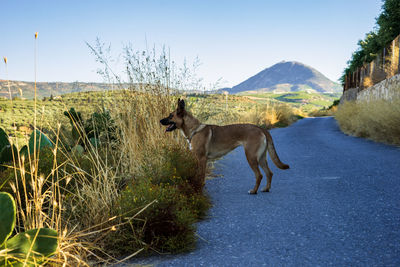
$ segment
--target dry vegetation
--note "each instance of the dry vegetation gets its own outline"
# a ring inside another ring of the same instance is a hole
[[[308,115],[312,117],[332,116],[333,116],[336,114],[340,100],[335,100],[332,105],[331,105],[327,108],[323,108],[319,110],[315,110],[311,111]]]
[[[341,104],[335,116],[342,131],[348,134],[356,136],[368,138],[376,141],[399,145],[400,143],[400,100],[396,100],[392,101],[378,100],[367,102],[345,102],[342,106]]]
[[[130,54],[127,49],[127,67],[132,87],[128,90],[119,92],[117,98],[105,105],[99,106],[99,110],[107,106],[113,119],[102,119],[98,123],[93,115],[85,118],[93,123],[92,127],[97,140],[92,143],[83,123],[71,121],[71,127],[62,127],[69,122],[57,123],[57,116],[52,120],[44,113],[32,122],[31,127],[47,133],[53,144],[42,147],[39,141],[35,138],[34,147],[25,155],[21,151],[22,143],[28,143],[18,132],[19,128],[15,127],[16,117],[12,116],[8,134],[12,149],[12,160],[0,167],[0,189],[11,193],[17,201],[17,212],[16,233],[38,227],[47,227],[57,230],[59,237],[59,245],[57,253],[51,260],[56,263],[74,266],[100,262],[115,262],[122,256],[131,257],[142,251],[175,252],[187,250],[193,247],[196,239],[194,223],[205,215],[210,204],[206,196],[195,192],[191,185],[196,174],[195,161],[181,137],[176,134],[166,134],[158,121],[173,109],[176,99],[172,95],[171,86],[184,85],[180,77],[172,76],[164,53],[159,57],[147,52]],[[6,111],[13,115],[19,111],[10,99]],[[33,105],[34,115],[39,114],[39,106],[36,100],[25,102]],[[107,118],[108,112],[98,113],[96,118]],[[1,251],[0,258],[8,256]],[[103,128],[102,124],[110,124]],[[71,129],[76,132],[71,135]]]
[[[12,160],[0,167],[0,189],[11,193],[17,201],[17,220],[15,233],[38,227],[47,227],[57,230],[59,238],[58,251],[50,260],[55,264],[75,266],[102,263],[118,262],[122,257],[129,258],[138,254],[154,252],[171,253],[185,251],[193,248],[196,242],[195,222],[205,216],[210,205],[207,195],[197,193],[194,187],[196,176],[196,162],[179,132],[165,133],[158,121],[175,108],[177,96],[173,94],[175,88],[185,88],[186,84],[196,85],[186,68],[182,72],[174,71],[164,52],[159,57],[153,52],[136,52],[129,48],[125,50],[127,72],[131,88],[114,93],[97,93],[101,102],[89,98],[90,93],[76,94],[85,101],[48,101],[9,100],[8,104],[3,102],[2,111],[9,114],[1,119],[8,122],[10,126],[7,130],[10,143],[16,146],[12,153]],[[263,105],[257,104],[245,98],[217,96],[187,96],[190,111],[205,123],[223,124],[245,122],[257,124],[268,128],[286,126],[300,118],[289,105],[269,102]],[[35,137],[33,149],[26,154],[21,152],[22,145],[28,143],[25,135],[20,133],[21,119],[28,117],[20,112],[24,104],[31,105],[27,110],[37,115],[37,120],[26,122],[30,127],[46,134],[53,145],[45,146]],[[71,126],[62,112],[70,108],[71,103],[88,113],[98,110],[101,119],[108,114],[112,117],[96,122],[94,115],[84,115],[85,121],[91,121],[96,141],[92,142],[83,124],[71,121]],[[109,69],[101,47],[92,50],[105,67],[102,73],[118,85],[120,78]],[[58,107],[49,112],[56,102]],[[90,103],[91,109],[83,108]]]

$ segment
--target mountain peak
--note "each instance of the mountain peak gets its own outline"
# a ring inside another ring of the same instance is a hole
[[[239,84],[229,89],[230,93],[236,93],[244,91],[251,91],[286,92],[294,91],[309,90],[325,93],[339,92],[342,90],[340,85],[330,80],[317,70],[300,62],[294,61],[281,61],[267,68]]]

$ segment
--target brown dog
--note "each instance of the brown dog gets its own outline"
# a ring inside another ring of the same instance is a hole
[[[260,185],[262,179],[262,175],[258,167],[260,165],[267,177],[267,186],[261,191],[268,192],[270,191],[273,172],[269,169],[266,156],[267,149],[276,166],[281,169],[288,169],[289,166],[281,162],[276,152],[271,135],[268,131],[252,124],[237,124],[221,126],[202,124],[194,117],[185,110],[185,105],[184,100],[178,99],[178,108],[168,116],[159,122],[163,125],[168,126],[166,131],[172,131],[179,128],[187,140],[191,149],[198,161],[199,166],[197,175],[203,186],[205,175],[207,160],[221,157],[241,145],[243,145],[248,162],[255,175],[256,183],[253,189],[248,191],[251,194],[256,194]]]

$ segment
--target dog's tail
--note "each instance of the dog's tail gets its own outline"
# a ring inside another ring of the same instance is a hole
[[[282,163],[277,154],[273,143],[272,137],[268,131],[264,129],[264,133],[266,137],[267,141],[267,148],[270,156],[272,160],[277,167],[281,169],[289,169],[289,165]]]

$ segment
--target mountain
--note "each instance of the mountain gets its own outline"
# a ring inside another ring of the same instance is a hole
[[[299,91],[313,91],[323,93],[335,93],[342,92],[342,87],[337,83],[330,80],[321,73],[315,69],[299,62],[291,61],[286,62],[282,61],[260,72],[239,84],[227,90],[230,93],[237,93],[245,91],[252,91],[273,92],[277,93]]]
[[[55,96],[64,94],[68,93],[86,91],[98,91],[111,90],[112,88],[111,84],[101,83],[94,83],[74,82],[70,83],[62,82],[37,82],[36,86],[37,90],[37,97],[40,99],[44,97]],[[4,97],[9,98],[9,86],[13,97],[21,97],[31,99],[34,97],[34,82],[16,81],[12,81],[0,80],[0,97]]]

